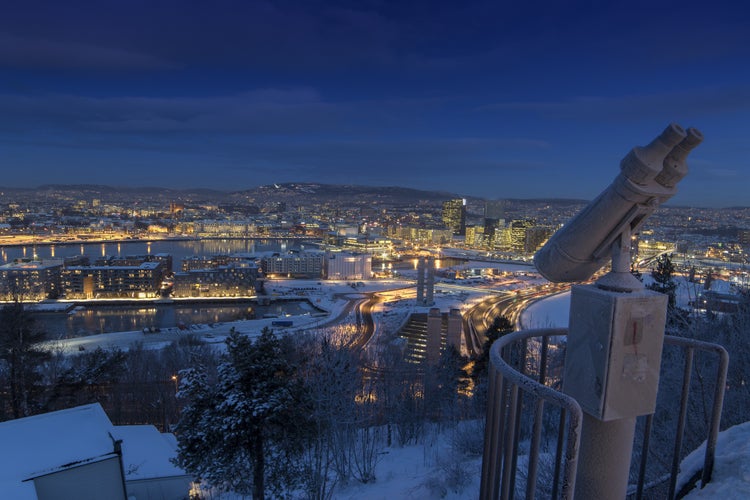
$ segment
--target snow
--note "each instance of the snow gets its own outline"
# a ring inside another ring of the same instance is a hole
[[[0,423],[0,442],[5,453],[0,453],[0,492],[14,491],[13,498],[22,498],[25,488],[18,489],[21,481],[67,468],[76,463],[97,461],[113,455],[114,445],[109,434],[114,428],[98,403],[45,414],[8,421]],[[35,494],[27,498],[37,498]],[[19,496],[15,496],[17,488]]]
[[[720,498],[724,500],[737,500],[750,498],[750,421],[730,428],[719,434],[715,458],[715,464],[712,479],[703,489],[696,488],[683,498],[688,499]],[[681,471],[678,481],[678,488],[683,484],[702,467],[705,451],[705,443],[688,455],[681,464]]]
[[[126,481],[145,479],[162,478],[176,476],[185,476],[185,472],[171,463],[171,459],[176,458],[176,441],[168,435],[161,434],[153,425],[132,425],[130,426],[116,426],[113,435],[118,439],[122,439],[123,465]]]
[[[184,471],[171,463],[170,459],[176,457],[176,443],[172,436],[162,434],[152,425],[114,427],[99,403],[95,403],[69,409],[47,413],[0,423],[0,442],[3,446],[0,455],[0,489],[3,493],[3,498],[24,499],[37,499],[34,483],[29,479],[89,463],[93,463],[116,456],[114,439],[122,439],[123,464],[126,480],[152,479],[170,477],[185,477]]]
[[[451,500],[468,500],[477,498],[479,493],[481,466],[481,456],[469,457],[452,456],[449,447],[449,433],[442,433],[432,440],[432,444],[385,448],[376,469],[374,483],[362,484],[354,481],[348,485],[339,485],[332,496],[332,500],[351,500],[365,498],[369,500],[387,500],[407,498],[417,500],[430,500],[436,498],[443,498]],[[700,499],[745,500],[750,497],[750,421],[720,433],[717,446],[715,467],[712,480],[703,490],[695,489],[683,498],[688,500]],[[445,481],[446,473],[444,466],[446,460],[459,460],[468,475],[469,483],[459,492],[441,489]],[[685,458],[681,465],[681,472],[677,485],[677,489],[702,466],[706,443]],[[229,494],[211,496],[216,500],[240,500],[240,496]],[[520,456],[518,465],[523,468],[524,456]]]
[[[430,445],[413,445],[400,448],[394,447],[386,448],[382,453],[382,458],[375,470],[376,481],[368,484],[353,484],[337,488],[332,498],[336,500],[352,500],[366,498],[370,500],[389,500],[403,498],[415,500],[431,500],[435,498],[442,498],[451,500],[478,499],[481,467],[481,456],[469,458],[459,457],[452,457],[444,435],[441,435],[439,440]],[[451,459],[460,460],[470,482],[460,492],[452,491],[444,486],[445,473],[441,469],[441,463]]]
[[[455,500],[472,499],[478,496],[482,456],[454,457],[450,449],[448,436],[444,434],[433,438],[429,444],[384,448],[375,473],[376,481],[365,485],[354,481],[336,488],[333,498],[339,500],[360,498],[377,499],[408,498],[425,500],[440,497]],[[112,426],[98,405],[88,405],[99,409],[76,408],[62,412],[63,424],[50,419],[40,432],[29,433],[18,423],[32,419],[44,423],[46,414],[0,424],[0,440],[5,450],[13,450],[13,456],[0,456],[0,491],[19,499],[35,498],[33,487],[19,481],[29,476],[28,464],[33,463],[35,472],[112,451],[111,439],[87,435],[102,422],[99,418],[103,415],[111,430]],[[363,300],[366,293],[393,290],[385,301],[374,308],[378,330],[393,330],[413,312],[425,312],[428,308],[414,306],[413,294],[398,288],[414,287],[414,280],[369,280],[354,288],[349,282],[273,280],[267,283],[269,293],[281,296],[300,295],[300,289],[305,287],[304,294],[312,303],[328,312],[328,317],[320,318],[308,314],[292,317],[295,329],[320,328],[337,322],[350,300]],[[750,422],[729,429],[719,435],[713,479],[704,489],[691,492],[686,498],[721,498],[727,500],[750,498]],[[152,458],[173,456],[174,443],[169,436],[161,436],[166,447],[149,445],[144,436],[158,431],[143,431],[144,442],[139,442],[138,429],[126,430],[118,426],[114,432],[123,437],[127,478],[152,474],[166,475],[171,465],[150,463]],[[159,348],[185,334],[176,329],[168,329],[157,334],[144,334],[140,331],[111,333],[54,343],[68,352],[78,352],[78,347],[115,346],[125,349],[135,341],[145,342],[149,348]],[[521,320],[523,328],[565,327],[568,323],[570,293],[566,292],[534,302],[523,314]],[[536,276],[520,278],[522,284],[494,285],[483,289],[473,283],[459,290],[455,286],[436,283],[435,302],[441,310],[470,307],[474,301],[492,292],[540,282]],[[207,342],[222,342],[231,328],[251,334],[271,325],[273,318],[201,327],[187,332],[201,335]],[[444,489],[446,460],[460,461],[470,482],[459,492]],[[690,477],[702,466],[704,450],[702,446],[683,461],[679,485]],[[698,290],[684,280],[679,280],[677,299],[679,306],[686,306]],[[61,436],[67,445],[50,445],[51,439]],[[724,283],[717,279],[711,289],[723,290]],[[470,267],[489,267],[487,262],[465,264]],[[45,446],[43,454],[33,446]],[[86,430],[86,436],[80,437],[80,429]],[[226,494],[222,499],[235,498]],[[523,272],[532,271],[525,266]]]
[[[535,302],[524,311],[521,316],[521,327],[525,329],[548,328],[564,328],[568,326],[569,321],[570,291],[545,298]],[[678,276],[674,279],[677,283],[676,296],[676,305],[681,308],[690,309],[690,302],[694,301],[703,290],[703,285],[689,282],[684,277]],[[724,280],[717,279],[712,282],[711,290],[723,293],[731,293],[731,284]],[[644,274],[644,284],[654,283],[650,276]]]
[[[522,329],[553,328],[567,328],[569,322],[570,292],[564,292],[536,301],[522,313],[520,321]]]

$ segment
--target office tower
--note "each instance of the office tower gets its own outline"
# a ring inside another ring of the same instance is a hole
[[[505,201],[501,200],[490,200],[485,202],[484,219],[484,231],[485,237],[488,242],[492,242],[494,239],[496,229],[505,224],[504,213]]]
[[[442,209],[442,219],[444,224],[452,231],[454,235],[465,235],[466,217],[466,199],[454,199],[443,202]]]
[[[537,222],[533,219],[512,220],[510,224],[511,234],[511,248],[513,252],[520,253],[525,253],[526,249],[526,240],[527,230],[535,226]]]

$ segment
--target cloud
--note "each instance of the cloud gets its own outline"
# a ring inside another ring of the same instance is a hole
[[[479,107],[476,110],[505,112],[510,111],[533,112],[561,119],[593,119],[610,122],[620,120],[641,120],[645,118],[669,116],[682,116],[688,111],[692,116],[703,115],[713,115],[750,109],[750,86],[745,86],[699,89],[690,91],[640,95],[630,95],[613,97],[582,96],[560,101],[517,101],[499,102]]]
[[[277,89],[270,88],[223,96],[166,98],[154,97],[120,97],[104,98],[55,94],[39,96],[0,95],[0,106],[5,111],[0,118],[0,127],[10,131],[27,130],[64,130],[74,132],[145,134],[152,133],[238,133],[285,134],[325,130],[335,122],[341,106],[324,102],[314,90],[305,88]]]
[[[110,47],[59,40],[16,36],[8,33],[0,33],[0,67],[21,68],[122,70],[154,70],[177,69],[176,64],[148,54],[136,52]]]

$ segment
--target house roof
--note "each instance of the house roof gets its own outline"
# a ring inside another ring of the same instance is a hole
[[[113,426],[100,404],[96,403],[59,411],[4,422],[0,424],[0,496],[20,500],[36,500],[36,491],[32,479],[88,463],[93,463],[115,456],[115,440],[122,440],[122,458],[126,481],[172,477],[186,477],[185,472],[170,461],[176,456],[176,441],[171,434],[162,434],[152,425],[125,426]]]
[[[176,443],[171,434],[162,434],[153,425],[134,425],[130,426],[115,426],[114,436],[118,439],[122,439],[123,463],[126,481],[179,476],[186,476],[185,472],[170,461],[176,457]]]
[[[4,422],[0,423],[0,441],[3,445],[0,454],[0,491],[9,491],[17,492],[20,498],[36,498],[32,484],[24,481],[86,463],[94,462],[113,456],[114,444],[111,434],[114,428],[99,403]]]

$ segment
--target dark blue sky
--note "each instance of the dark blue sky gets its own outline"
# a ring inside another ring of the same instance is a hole
[[[268,183],[289,181],[398,185],[494,198],[527,197],[592,198],[617,176],[619,162],[632,146],[648,143],[671,121],[699,128],[707,140],[690,156],[690,172],[672,203],[706,206],[750,205],[750,16],[743,2],[459,1],[188,1],[25,1],[3,6],[0,21],[0,186],[34,186],[47,183],[98,183],[114,185],[242,189]]]

